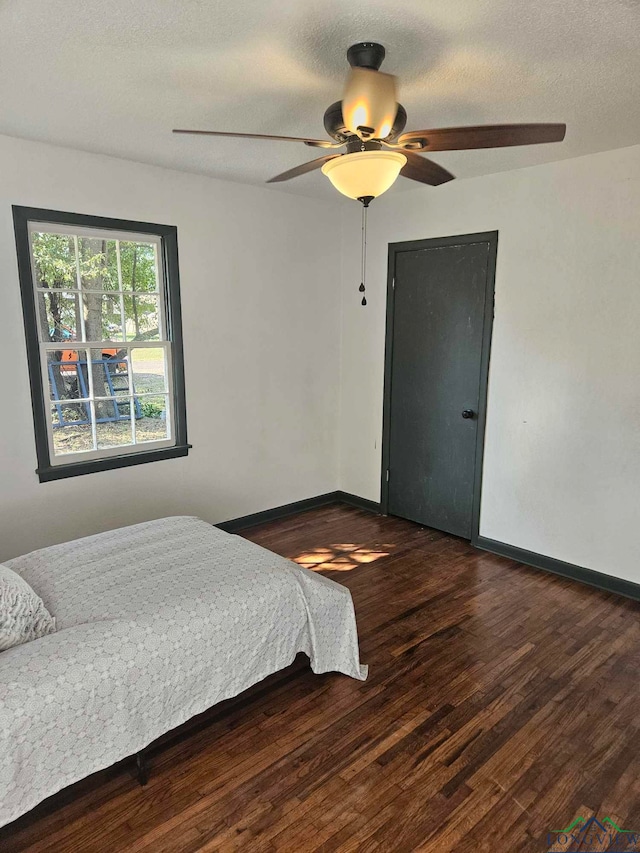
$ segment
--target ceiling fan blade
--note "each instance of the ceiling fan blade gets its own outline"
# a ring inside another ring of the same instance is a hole
[[[401,176],[433,186],[437,186],[452,180],[456,177],[436,163],[430,160],[412,152],[404,150],[402,153],[407,157],[407,162],[400,172]]]
[[[286,181],[314,170],[321,168],[327,162],[332,159],[342,155],[333,154],[324,156],[302,164],[278,175],[268,180],[266,183]]]
[[[304,143],[312,147],[329,148],[336,148],[340,147],[345,143],[338,143],[329,141],[306,138],[258,134],[208,131],[203,130],[175,129],[171,132],[178,134],[187,134],[237,138],[300,142]]]
[[[461,150],[502,147],[558,142],[564,139],[566,131],[566,124],[543,124],[520,124],[476,126],[412,131],[404,133],[395,141],[397,145],[423,140],[421,147],[412,150],[429,151]]]

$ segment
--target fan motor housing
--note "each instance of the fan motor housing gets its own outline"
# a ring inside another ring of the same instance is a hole
[[[338,142],[345,142],[351,138],[358,139],[346,128],[343,117],[342,110],[342,101],[337,101],[329,106],[325,112],[323,120],[325,129],[328,135]],[[393,126],[387,138],[390,141],[394,139],[404,130],[407,120],[407,115],[403,106],[399,103],[396,116]]]

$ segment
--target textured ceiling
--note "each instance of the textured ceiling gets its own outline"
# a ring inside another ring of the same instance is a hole
[[[328,104],[340,98],[347,67],[345,51],[352,42],[376,39],[388,49],[383,70],[400,76],[400,98],[409,115],[407,129],[470,124],[527,121],[567,121],[568,131],[565,143],[506,150],[438,153],[433,158],[462,178],[640,143],[640,0],[412,0],[193,0],[0,0],[0,133],[33,139],[253,184],[320,154],[296,143],[236,141],[171,135],[172,126],[323,137],[322,115]],[[329,196],[335,192],[321,174],[314,173],[271,189]],[[400,178],[392,193],[418,186]]]

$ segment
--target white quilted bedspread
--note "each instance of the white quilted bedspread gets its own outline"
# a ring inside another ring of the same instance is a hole
[[[299,651],[308,654],[314,673],[337,671],[358,679],[366,678],[366,667],[360,665],[354,610],[347,588],[300,567],[240,537],[232,536],[193,517],[173,517],[128,527],[37,551],[6,563],[35,589],[57,620],[58,632],[0,653],[0,826],[9,822],[65,786],[134,753],[182,722],[289,665]]]

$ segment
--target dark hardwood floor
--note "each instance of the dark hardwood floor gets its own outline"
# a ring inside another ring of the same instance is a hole
[[[565,828],[577,817],[607,816],[625,829],[640,830],[640,604],[543,573],[476,550],[461,540],[397,519],[379,517],[352,508],[332,506],[256,527],[245,535],[261,545],[320,570],[352,590],[359,625],[362,661],[370,665],[370,677],[364,684],[339,675],[313,676],[304,660],[192,722],[150,752],[150,783],[142,789],[134,779],[132,762],[125,762],[71,787],[0,832],[0,850],[63,853],[246,851],[251,853],[325,851],[393,853],[463,851],[501,853],[579,849],[571,845],[549,847],[547,831]]]

